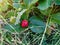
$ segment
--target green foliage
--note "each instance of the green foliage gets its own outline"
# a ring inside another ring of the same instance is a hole
[[[20,8],[20,4],[18,3],[13,3],[13,7],[16,9]]]
[[[8,11],[6,15],[7,15],[6,18],[11,18],[9,17],[14,16],[15,13],[14,10],[10,10],[12,11]]]
[[[30,6],[29,7],[37,2],[39,0],[24,0],[24,4],[25,2],[26,6]]]
[[[58,24],[60,24],[60,12],[57,13],[53,14],[52,15],[52,19],[51,20]]]
[[[33,32],[38,33],[42,33],[44,31],[45,27],[45,23],[37,18],[37,17],[34,16],[30,18],[30,24],[31,28],[30,28]]]
[[[13,2],[17,3],[18,2],[20,1],[18,0],[13,0]]]
[[[22,15],[25,13],[26,9],[24,9],[20,12],[18,12],[18,15],[17,15],[15,24],[17,24],[21,21],[18,20],[20,20]]]
[[[60,0],[3,0],[3,2],[0,2],[0,16],[1,20],[5,23],[3,25],[0,20],[0,27],[1,25],[0,32],[0,33],[2,37],[0,38],[4,38],[4,40],[2,39],[4,41],[0,41],[1,45],[4,45],[2,44],[7,45],[3,43],[7,42],[9,45],[60,45],[59,43],[60,39],[59,36],[60,38],[60,32],[59,34],[60,30],[59,27],[60,29],[59,25],[60,27]],[[24,20],[24,19],[28,21],[29,24],[28,27],[24,28],[21,26],[21,21]],[[22,38],[20,34],[20,32],[22,34],[23,32]],[[14,36],[12,38],[12,36],[14,32]],[[14,41],[10,41],[13,39],[14,37]],[[15,17],[16,18],[11,18],[11,17]],[[19,34],[16,34],[16,32],[19,33]],[[12,24],[11,22],[12,20]],[[51,24],[52,23],[54,24]],[[55,24],[57,25],[54,25]],[[21,38],[23,39],[20,39]],[[20,42],[21,41],[23,42]]]
[[[38,7],[40,10],[44,10],[50,7],[51,3],[50,5],[51,1],[52,0],[41,0],[43,1],[40,0],[39,2],[39,6]]]
[[[57,5],[60,5],[60,0],[55,0],[55,4]]]
[[[13,32],[20,32],[26,28],[23,28],[19,25],[21,24],[15,25],[11,24],[12,28],[7,24],[4,26],[5,29],[10,31]],[[15,29],[12,29],[13,28]]]
[[[50,12],[51,14],[51,8],[49,8],[45,10],[41,10],[40,12],[45,15],[49,15]]]

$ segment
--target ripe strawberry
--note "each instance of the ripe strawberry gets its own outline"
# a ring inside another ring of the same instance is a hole
[[[21,25],[23,28],[28,27],[28,21],[26,20],[22,20]]]

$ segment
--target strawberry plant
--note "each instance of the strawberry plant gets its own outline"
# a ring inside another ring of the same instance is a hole
[[[0,44],[3,45],[60,45],[60,37],[59,39],[60,35],[60,0],[1,0],[0,3]]]

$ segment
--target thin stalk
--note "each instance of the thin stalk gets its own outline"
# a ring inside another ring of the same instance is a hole
[[[17,32],[14,27],[9,24],[4,18],[1,14],[0,16],[6,24],[8,24],[17,34]]]
[[[42,45],[44,37],[45,37],[45,35],[49,22],[50,18],[50,14],[49,17],[48,17],[46,25],[45,30],[42,37],[41,41],[39,45]]]
[[[60,40],[60,39],[54,44],[57,45],[58,45],[58,43]]]
[[[47,30],[48,25],[51,20],[51,18],[50,14],[52,14],[52,10],[53,8],[52,6],[51,12],[49,14],[46,25],[45,30],[42,37],[41,41],[39,45],[42,45],[44,37],[45,37],[45,34]]]

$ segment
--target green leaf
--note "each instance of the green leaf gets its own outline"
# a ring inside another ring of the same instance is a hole
[[[11,18],[9,17],[14,16],[14,11],[12,10],[10,11],[8,11],[6,15],[7,15],[6,18]]]
[[[32,3],[30,2],[33,0],[24,0],[24,4],[27,6]]]
[[[34,16],[30,18],[30,27],[32,28],[30,28],[33,32],[38,33],[42,33],[44,30],[46,25],[45,24],[43,21]]]
[[[44,30],[44,26],[42,27],[36,26],[32,26],[34,27],[30,28],[33,32],[38,33],[42,33]]]
[[[28,4],[31,3],[32,0],[24,0],[24,3]]]
[[[38,0],[24,0],[24,3],[27,5],[25,6],[30,6],[36,3]]]
[[[35,4],[38,0],[32,0],[31,5]]]
[[[54,13],[56,14],[52,14],[52,21],[56,23],[60,24],[60,13]]]
[[[27,19],[27,17],[29,14],[27,16],[26,11],[21,17],[22,20]]]
[[[55,0],[55,4],[57,5],[60,5],[60,0]]]
[[[51,0],[41,0],[39,1],[40,3],[38,7],[38,9],[43,10],[44,10],[50,7]]]
[[[20,8],[21,7],[19,3],[13,3],[13,7],[16,9]]]
[[[7,31],[16,32],[14,31],[19,32],[25,29],[26,28],[22,28],[19,24],[17,25],[11,24],[11,26],[16,30],[14,30],[7,24],[2,28],[9,30]]]
[[[3,5],[0,4],[0,11],[6,11],[8,9],[8,5],[5,3],[1,4]]]
[[[51,12],[51,8],[44,10],[40,10],[41,13],[45,15],[49,15]]]
[[[33,16],[29,19],[31,23],[35,25],[40,25],[38,26],[42,25],[40,26],[45,26],[45,23],[41,20],[35,16]]]
[[[15,3],[20,1],[18,0],[13,0],[14,3],[15,1]]]

